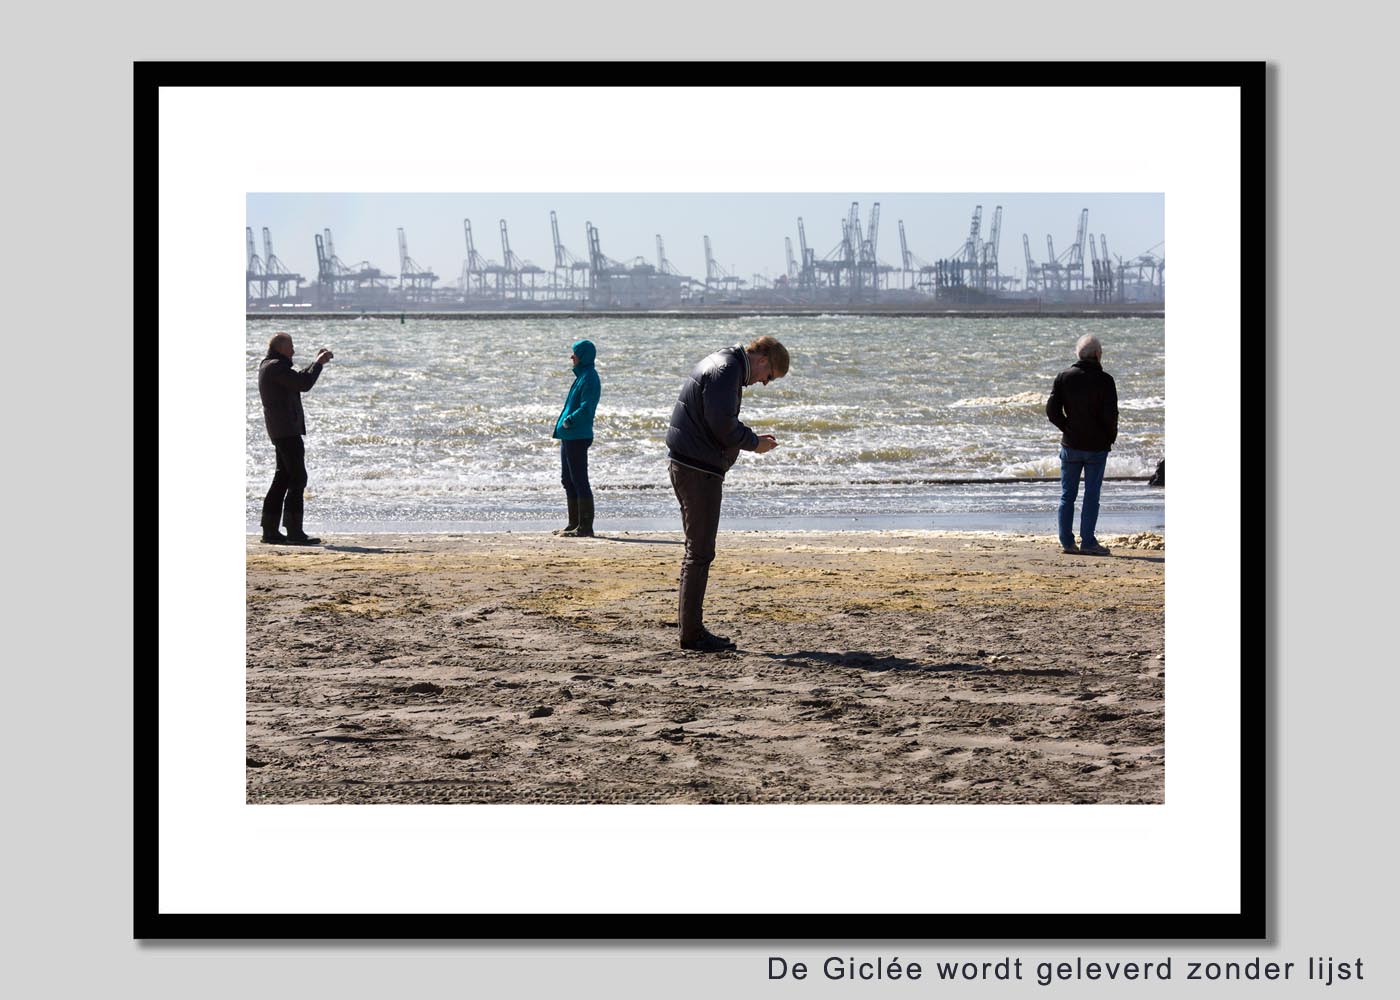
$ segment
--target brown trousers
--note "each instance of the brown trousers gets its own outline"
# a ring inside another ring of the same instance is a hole
[[[679,590],[679,636],[682,641],[692,641],[701,635],[703,628],[703,605],[710,567],[715,555],[715,543],[721,510],[723,478],[672,461],[669,465],[670,480],[680,505],[685,539],[685,550],[681,566]]]

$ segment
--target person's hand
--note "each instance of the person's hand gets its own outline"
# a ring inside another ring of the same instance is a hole
[[[777,447],[778,443],[774,435],[768,434],[758,435],[758,443],[755,451],[760,454],[765,453]]]
[[[571,429],[571,420],[565,419],[562,423],[562,429]]]
[[[333,353],[328,349],[322,348],[318,353],[316,359],[316,363],[323,364],[333,359]]]

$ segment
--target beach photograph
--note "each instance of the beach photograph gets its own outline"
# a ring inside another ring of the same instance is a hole
[[[1165,249],[1160,195],[248,195],[246,357],[246,795],[248,804],[740,804],[745,803],[1162,804],[1166,789]],[[946,254],[911,250],[913,233]]]

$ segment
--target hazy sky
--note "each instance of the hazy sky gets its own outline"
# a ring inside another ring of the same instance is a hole
[[[1110,254],[1129,258],[1153,249],[1164,257],[1164,200],[1162,194],[877,194],[852,192],[832,194],[362,194],[254,193],[247,195],[247,224],[253,227],[258,255],[263,255],[262,227],[270,228],[275,254],[292,270],[314,281],[317,271],[313,234],[331,228],[337,256],[348,265],[364,260],[388,274],[399,274],[397,228],[404,227],[410,257],[439,276],[439,286],[459,277],[466,253],[462,219],[470,219],[477,253],[501,262],[500,219],[506,219],[512,252],[549,271],[554,263],[549,210],[557,211],[562,244],[578,258],[587,260],[586,221],[599,228],[602,253],[625,264],[639,255],[655,265],[657,233],[663,237],[667,259],[684,274],[705,278],[703,236],[710,235],[716,263],[749,282],[755,273],[774,278],[786,272],[784,237],[791,236],[795,255],[800,255],[796,219],[802,216],[809,246],[821,259],[841,241],[841,222],[857,200],[862,231],[868,237],[872,204],[881,203],[877,256],[897,268],[901,264],[898,221],[903,218],[910,251],[927,261],[958,254],[968,234],[974,207],[983,206],[982,239],[989,239],[994,207],[1003,206],[999,257],[1002,274],[1024,274],[1023,232],[1029,235],[1033,262],[1044,263],[1048,233],[1059,256],[1074,242],[1080,209],[1089,208],[1088,233],[1106,235]]]

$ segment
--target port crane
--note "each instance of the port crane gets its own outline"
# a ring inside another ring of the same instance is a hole
[[[706,276],[705,289],[708,294],[712,288],[719,291],[723,294],[737,297],[741,287],[746,284],[744,280],[732,274],[715,260],[709,235],[704,235],[703,239],[706,263]]]
[[[408,252],[405,230],[400,226],[397,230],[400,263],[399,290],[405,301],[420,301],[432,298],[432,287],[438,277],[431,269],[422,267],[413,260]]]
[[[588,262],[580,259],[569,251],[561,241],[556,211],[550,210],[550,219],[554,251],[554,266],[552,282],[556,297],[560,295],[561,287],[560,276],[564,276],[563,288],[571,293],[579,285],[587,282],[590,266]]]
[[[486,291],[486,282],[485,275],[489,264],[475,248],[471,224],[469,219],[463,219],[467,255],[463,262],[461,277],[461,283],[464,299],[469,299],[473,293],[484,295]]]
[[[262,261],[257,254],[252,227],[248,226],[246,230],[247,249],[246,260],[246,298],[250,300],[261,300],[266,299],[267,285],[264,266]]]
[[[529,260],[524,260],[514,253],[510,246],[506,219],[502,218],[499,222],[503,255],[502,274],[508,278],[514,290],[514,296],[518,299],[523,297],[522,277],[529,275],[529,297],[534,300],[536,287],[535,280],[537,275],[547,273]]]

